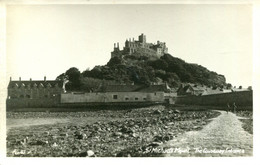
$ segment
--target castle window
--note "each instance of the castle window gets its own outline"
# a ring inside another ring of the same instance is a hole
[[[45,95],[45,98],[48,98],[48,95]]]
[[[153,94],[156,95],[156,93]]]
[[[143,98],[143,100],[146,100],[146,98]]]
[[[127,98],[126,96],[125,100],[129,100],[128,96]]]
[[[31,98],[30,95],[29,96],[27,93],[26,98]]]
[[[119,97],[117,95],[113,95],[113,99],[117,99]]]
[[[135,98],[135,100],[138,100],[138,98]]]

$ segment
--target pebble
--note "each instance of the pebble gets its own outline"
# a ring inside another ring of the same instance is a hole
[[[35,148],[33,156],[37,153],[40,155],[53,156],[80,156],[84,155],[83,151],[87,157],[88,155],[84,148],[90,148],[95,151],[94,156],[111,156],[115,155],[122,150],[126,150],[125,157],[129,154],[135,158],[135,154],[129,153],[128,149],[134,146],[146,146],[148,145],[157,146],[170,139],[179,133],[180,135],[184,132],[186,128],[193,128],[193,123],[186,125],[178,120],[181,118],[185,121],[193,119],[193,115],[189,112],[185,114],[182,112],[175,112],[170,114],[165,110],[163,106],[156,106],[151,108],[135,109],[128,113],[128,118],[108,121],[104,122],[97,122],[89,124],[83,123],[80,125],[69,124],[66,126],[59,127],[55,125],[55,127],[51,126],[46,126],[38,127],[34,130],[29,129],[33,133],[39,130],[46,129],[43,131],[50,130],[52,136],[45,136],[43,137],[41,132],[37,133],[37,137],[44,141],[48,140],[51,146],[60,146],[51,151],[47,144],[43,146],[44,152],[47,151],[47,154],[43,153],[40,148]],[[121,111],[109,113],[101,111],[101,115],[98,111],[98,115],[106,116],[107,118],[111,117],[115,118],[120,116]],[[29,133],[26,131],[17,132],[18,128],[15,132],[16,136],[12,136],[9,131],[8,136],[13,138],[17,139],[17,135],[22,135],[18,139],[23,140],[25,132]],[[154,141],[153,136],[161,136],[159,141]],[[93,114],[87,117],[96,117],[97,112],[93,112]],[[200,117],[202,115],[206,115],[196,112],[196,117]],[[183,125],[184,130],[178,129],[178,125]],[[12,147],[13,143],[7,143],[9,148],[13,149]],[[207,117],[211,115],[210,111],[209,113],[206,113]],[[174,115],[177,120],[178,121],[172,120]],[[61,153],[56,150],[61,150],[61,146],[63,147]],[[153,113],[163,114],[161,115],[153,115]],[[65,114],[58,114],[62,117]],[[30,145],[26,148],[30,149]],[[170,131],[173,132],[170,136]],[[78,113],[79,117],[80,113]],[[10,140],[6,141],[10,142]],[[194,123],[199,124],[201,123]]]

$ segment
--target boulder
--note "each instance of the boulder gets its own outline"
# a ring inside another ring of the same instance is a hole
[[[91,150],[88,150],[87,152],[87,156],[90,157],[94,156],[95,153]]]
[[[153,142],[149,144],[149,146],[156,147],[163,144],[161,143],[163,142]]]
[[[153,114],[161,114],[162,112],[161,111],[157,109],[157,110],[154,111]]]
[[[123,134],[120,132],[115,132],[114,135],[117,136],[121,136]]]
[[[137,135],[138,134],[134,133],[133,132],[132,137],[137,137]]]
[[[176,109],[175,108],[174,113],[180,113],[180,111]]]
[[[208,124],[204,121],[200,124],[204,125]]]

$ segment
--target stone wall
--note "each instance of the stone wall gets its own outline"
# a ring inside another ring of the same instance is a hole
[[[8,99],[7,98],[6,103],[7,109],[24,108],[32,108],[55,107],[60,103],[60,95],[56,95],[58,96],[47,98],[33,98],[35,99],[26,98]]]
[[[164,92],[145,93],[141,92],[109,92],[105,93],[67,93],[61,94],[61,103],[91,103],[98,102],[102,103],[109,102],[164,102]]]
[[[253,104],[253,92],[251,91],[243,91],[241,92],[237,92],[218,94],[213,95],[197,96],[183,96],[177,97],[176,104],[187,105],[197,105],[216,106],[226,106],[228,102],[230,105],[234,103],[235,102],[237,106],[252,106]]]

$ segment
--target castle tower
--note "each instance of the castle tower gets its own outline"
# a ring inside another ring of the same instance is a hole
[[[146,36],[142,33],[139,37],[139,42],[144,43],[146,43]]]
[[[119,43],[114,43],[114,51],[119,51]]]
[[[125,42],[125,47],[129,47],[129,41],[127,39]]]

